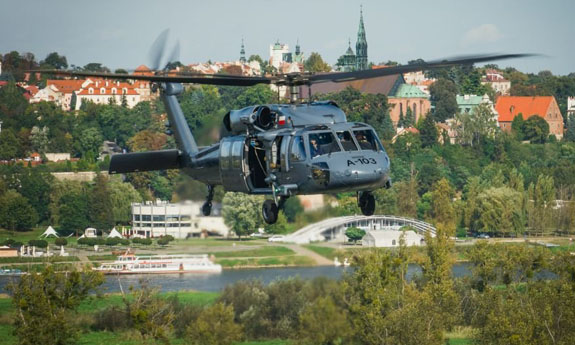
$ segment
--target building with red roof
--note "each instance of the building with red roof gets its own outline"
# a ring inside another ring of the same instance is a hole
[[[511,132],[511,124],[513,120],[517,115],[522,114],[524,120],[536,115],[544,118],[549,125],[549,132],[554,135],[559,139],[563,138],[564,128],[563,118],[557,103],[553,96],[499,96],[495,107],[499,115],[499,120],[500,128],[506,132]]]
[[[83,102],[92,102],[96,104],[108,104],[112,103],[119,104],[126,102],[128,108],[131,108],[140,102],[140,95],[136,89],[135,85],[126,82],[114,81],[99,79],[95,79],[95,80],[83,85],[81,89],[76,92],[77,101],[76,101],[75,110],[79,110]]]

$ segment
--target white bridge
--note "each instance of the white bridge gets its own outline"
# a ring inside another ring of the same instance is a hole
[[[366,231],[373,230],[397,230],[404,226],[410,226],[418,233],[422,235],[429,232],[433,238],[437,230],[431,224],[415,219],[390,215],[375,215],[371,216],[346,216],[331,218],[309,225],[291,234],[286,236],[283,242],[287,242],[303,244],[312,242],[323,241],[345,241],[345,230],[350,227],[356,227]]]

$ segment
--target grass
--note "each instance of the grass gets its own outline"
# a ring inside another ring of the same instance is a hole
[[[336,256],[337,249],[331,247],[327,247],[314,245],[304,245],[304,247],[322,256],[331,260],[333,260]]]
[[[312,266],[316,263],[314,260],[306,256],[293,256],[278,257],[260,258],[238,259],[217,259],[216,262],[220,264],[224,267],[233,268],[246,267],[263,266],[261,267],[270,266]]]
[[[471,345],[473,342],[473,328],[469,327],[465,327],[457,326],[451,332],[446,332],[445,336],[448,340],[448,345],[467,345],[467,344]]]
[[[169,244],[176,245],[185,245],[200,246],[213,247],[226,246],[243,245],[260,245],[266,243],[259,239],[255,239],[247,237],[243,237],[241,241],[236,238],[231,239],[221,238],[210,238],[202,239],[198,238],[184,239],[177,239]]]
[[[279,246],[268,246],[260,248],[254,249],[233,251],[225,252],[218,252],[214,253],[216,258],[244,257],[258,257],[281,256],[292,255],[296,253],[288,248]]]
[[[39,239],[39,237],[45,230],[45,228],[37,228],[30,231],[11,231],[3,229],[0,229],[0,242],[8,239],[12,239],[18,242],[26,243],[30,240],[35,239]]]
[[[38,264],[26,265],[25,264],[19,265],[11,265],[10,268],[13,269],[19,269],[24,272],[40,272],[44,270],[46,265],[43,263]],[[78,268],[77,264],[67,263],[55,263],[51,265],[55,271],[69,271]]]

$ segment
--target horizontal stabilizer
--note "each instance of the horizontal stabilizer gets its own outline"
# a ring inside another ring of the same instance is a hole
[[[177,169],[181,167],[181,160],[179,150],[174,149],[172,150],[167,150],[119,154],[111,156],[109,171],[109,174],[160,170],[173,169]]]

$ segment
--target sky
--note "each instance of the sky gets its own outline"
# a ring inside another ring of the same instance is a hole
[[[564,75],[575,71],[575,21],[575,1],[569,0],[433,0],[388,1],[382,0],[246,0],[242,1],[224,0],[101,0],[95,1],[73,0],[3,0],[0,5],[0,54],[11,51],[32,52],[39,61],[54,51],[66,56],[69,63],[81,66],[95,61],[113,69],[119,68],[133,69],[142,64],[150,64],[149,51],[154,39],[165,29],[170,29],[169,52],[177,40],[180,44],[180,61],[185,64],[211,61],[231,61],[238,60],[242,37],[245,43],[246,55],[258,54],[265,59],[269,59],[269,45],[278,40],[289,45],[292,52],[298,40],[306,57],[312,52],[319,52],[328,63],[334,64],[347,48],[349,38],[355,51],[360,9],[362,4],[368,45],[368,60],[375,63],[391,60],[402,63],[419,58],[427,60],[471,54],[496,53],[535,53],[541,56],[498,62],[500,67],[512,66],[522,71],[535,73],[549,69],[553,74]]]

